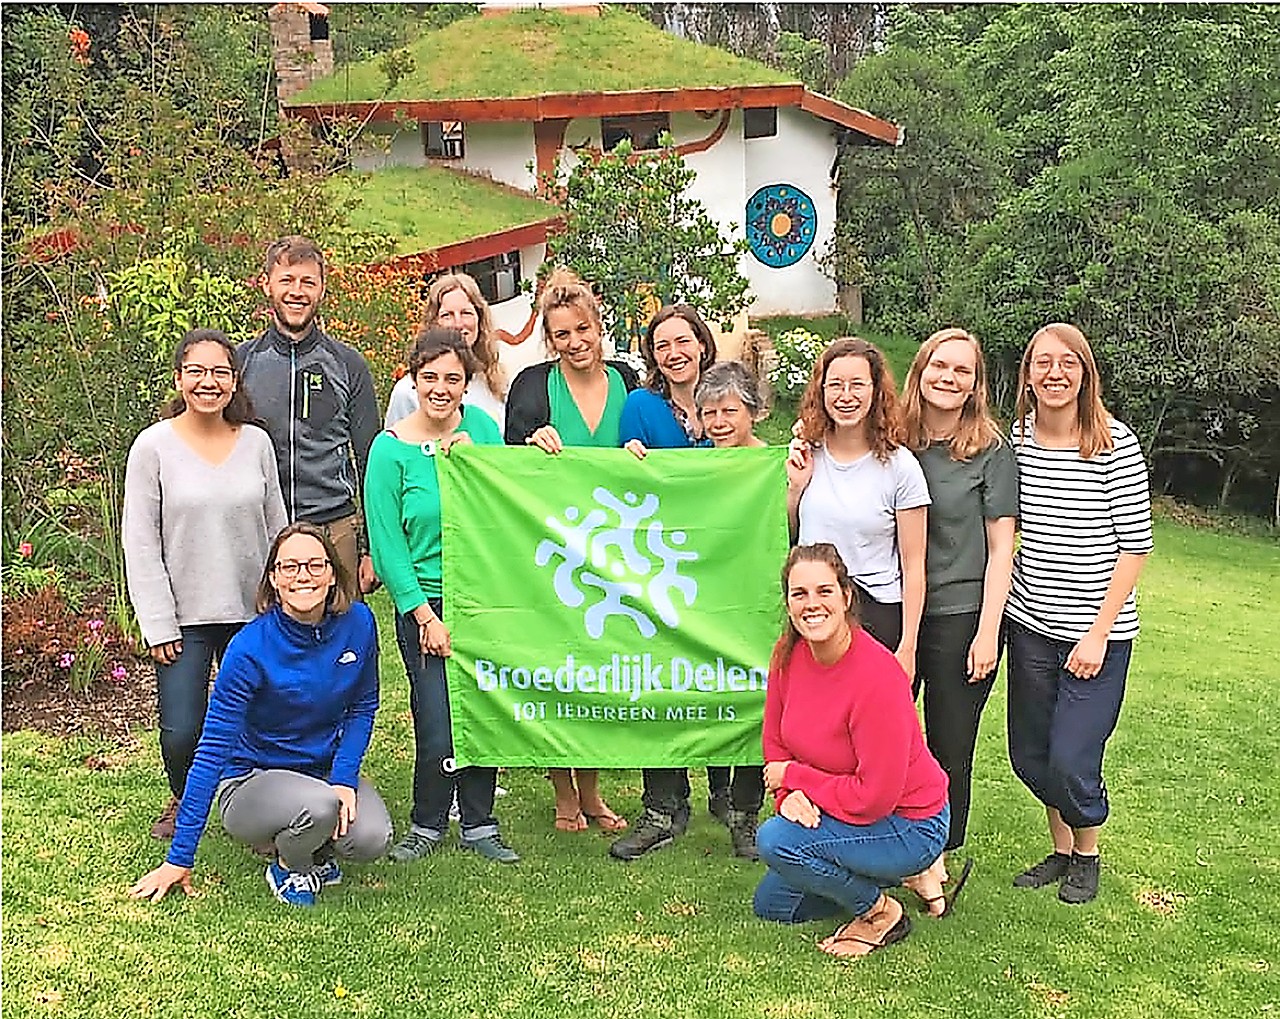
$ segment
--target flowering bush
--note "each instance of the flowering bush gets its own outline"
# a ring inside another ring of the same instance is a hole
[[[814,362],[829,343],[821,334],[797,327],[773,337],[773,345],[778,358],[769,365],[766,374],[767,382],[778,395],[788,397],[798,397],[808,382]]]
[[[54,686],[65,682],[74,692],[82,692],[95,681],[122,683],[129,675],[127,664],[136,654],[133,645],[97,607],[83,613],[74,611],[56,587],[51,584],[30,594],[5,598],[3,606],[4,654],[4,683],[23,686],[39,683]]]

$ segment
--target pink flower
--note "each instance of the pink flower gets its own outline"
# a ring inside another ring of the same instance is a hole
[[[33,547],[31,543],[27,541],[22,541],[18,547],[18,551],[21,556],[25,558],[30,558],[33,553]]]
[[[110,672],[110,677],[113,682],[118,683],[122,683],[127,679],[128,675],[127,669],[122,665],[117,664]]]
[[[105,625],[104,620],[97,618],[89,620],[87,624],[89,630],[93,633],[98,633],[103,627]]]
[[[75,661],[75,655],[69,651],[61,655],[58,661],[59,666],[64,669],[70,669]]]

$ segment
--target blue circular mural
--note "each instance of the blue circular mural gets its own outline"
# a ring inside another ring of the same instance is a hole
[[[750,249],[754,256],[765,265],[776,268],[788,267],[798,261],[811,247],[816,234],[817,219],[813,201],[801,190],[791,184],[772,184],[758,189],[746,203],[746,231]]]

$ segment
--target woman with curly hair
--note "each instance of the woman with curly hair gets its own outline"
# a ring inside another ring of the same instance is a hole
[[[903,444],[894,380],[882,351],[866,340],[847,336],[833,341],[818,358],[801,401],[799,425],[787,459],[789,518],[793,537],[802,545],[828,541],[838,549],[856,586],[863,628],[895,653],[907,676],[914,678],[918,633],[924,605],[927,508],[931,500],[919,462]]]
[[[423,330],[430,328],[453,329],[460,331],[478,365],[478,369],[469,383],[463,399],[464,404],[484,410],[502,428],[505,421],[508,382],[498,354],[499,348],[490,308],[473,277],[465,273],[449,273],[437,277],[429,287],[421,324]],[[418,399],[412,373],[401,378],[392,389],[385,418],[385,427],[389,428],[418,409]]]

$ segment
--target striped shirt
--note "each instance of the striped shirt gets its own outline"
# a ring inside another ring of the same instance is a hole
[[[1148,476],[1138,439],[1127,426],[1113,419],[1109,422],[1114,448],[1084,460],[1075,449],[1046,448],[1037,444],[1032,427],[1024,439],[1016,425],[1011,436],[1019,469],[1020,546],[1014,560],[1012,586],[1006,609],[1008,617],[1036,632],[1053,638],[1075,641],[1083,637],[1097,617],[1120,553],[1148,554],[1153,546]],[[1109,640],[1131,640],[1139,631],[1135,594],[1130,592],[1109,634]]]

